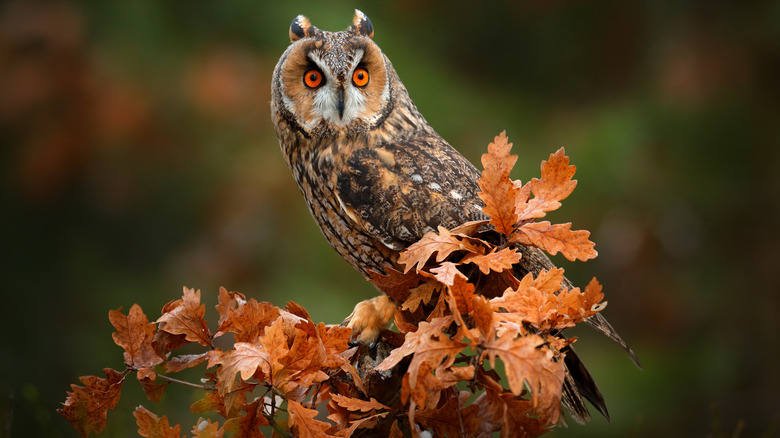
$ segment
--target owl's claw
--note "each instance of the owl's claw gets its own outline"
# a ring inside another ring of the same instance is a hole
[[[353,330],[350,339],[350,345],[367,345],[373,348],[376,344],[381,330],[387,327],[394,317],[396,308],[395,304],[385,295],[383,295],[367,300],[358,303],[353,311],[341,324]]]

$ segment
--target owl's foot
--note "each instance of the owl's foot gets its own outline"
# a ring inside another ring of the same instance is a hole
[[[385,295],[381,295],[374,298],[362,301],[357,304],[351,314],[343,321],[342,326],[346,326],[352,329],[352,338],[358,343],[366,345],[374,344],[382,329],[386,328],[393,319],[396,311],[396,305]]]

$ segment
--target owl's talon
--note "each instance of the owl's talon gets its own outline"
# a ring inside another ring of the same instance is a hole
[[[375,347],[382,329],[386,328],[392,320],[395,314],[396,306],[385,294],[372,299],[363,301],[358,303],[352,313],[346,318],[342,324],[353,330],[350,336],[350,343],[356,345],[366,345],[371,348]]]

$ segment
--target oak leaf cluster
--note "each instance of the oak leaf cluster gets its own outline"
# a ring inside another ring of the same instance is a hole
[[[522,184],[509,178],[517,156],[510,154],[511,145],[503,132],[490,144],[482,159],[484,169],[479,185],[489,220],[464,224],[451,230],[440,227],[406,249],[397,261],[405,269],[372,274],[374,284],[399,305],[394,320],[396,331],[385,330],[374,345],[354,345],[349,328],[313,322],[307,311],[292,301],[282,308],[221,288],[218,297],[216,322],[210,330],[200,291],[185,288],[182,297],[165,305],[159,318],[152,323],[136,304],[125,314],[121,309],[109,311],[114,342],[123,349],[124,370],[104,369],[105,377],[81,376],[81,385],[72,385],[60,412],[83,437],[105,428],[108,411],[116,407],[126,380],[134,375],[150,400],[158,401],[171,382],[200,388],[201,398],[189,407],[198,417],[190,432],[194,438],[292,436],[302,437],[413,436],[428,430],[438,437],[492,436],[495,431],[506,437],[539,436],[560,422],[565,348],[576,339],[560,337],[560,332],[599,312],[605,306],[600,284],[594,279],[584,288],[562,289],[563,268],[517,277],[513,268],[523,258],[517,244],[536,247],[572,260],[587,260],[597,256],[587,231],[573,231],[570,224],[555,224],[540,220],[575,189],[574,170],[562,148],[541,164],[541,177]],[[142,437],[182,437],[182,428],[140,406],[133,412]],[[205,365],[204,377],[196,384],[171,377],[182,370]],[[187,344],[202,350],[194,354],[176,353]]]

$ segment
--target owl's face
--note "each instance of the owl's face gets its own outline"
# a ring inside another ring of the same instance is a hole
[[[296,17],[290,28],[291,44],[276,66],[274,74],[272,109],[275,113],[282,111],[308,134],[320,136],[348,135],[367,131],[376,125],[387,113],[391,100],[391,66],[379,47],[372,40],[373,28],[367,17],[361,11],[356,11],[352,26],[348,30],[339,32],[328,32],[317,29],[303,16]]]

